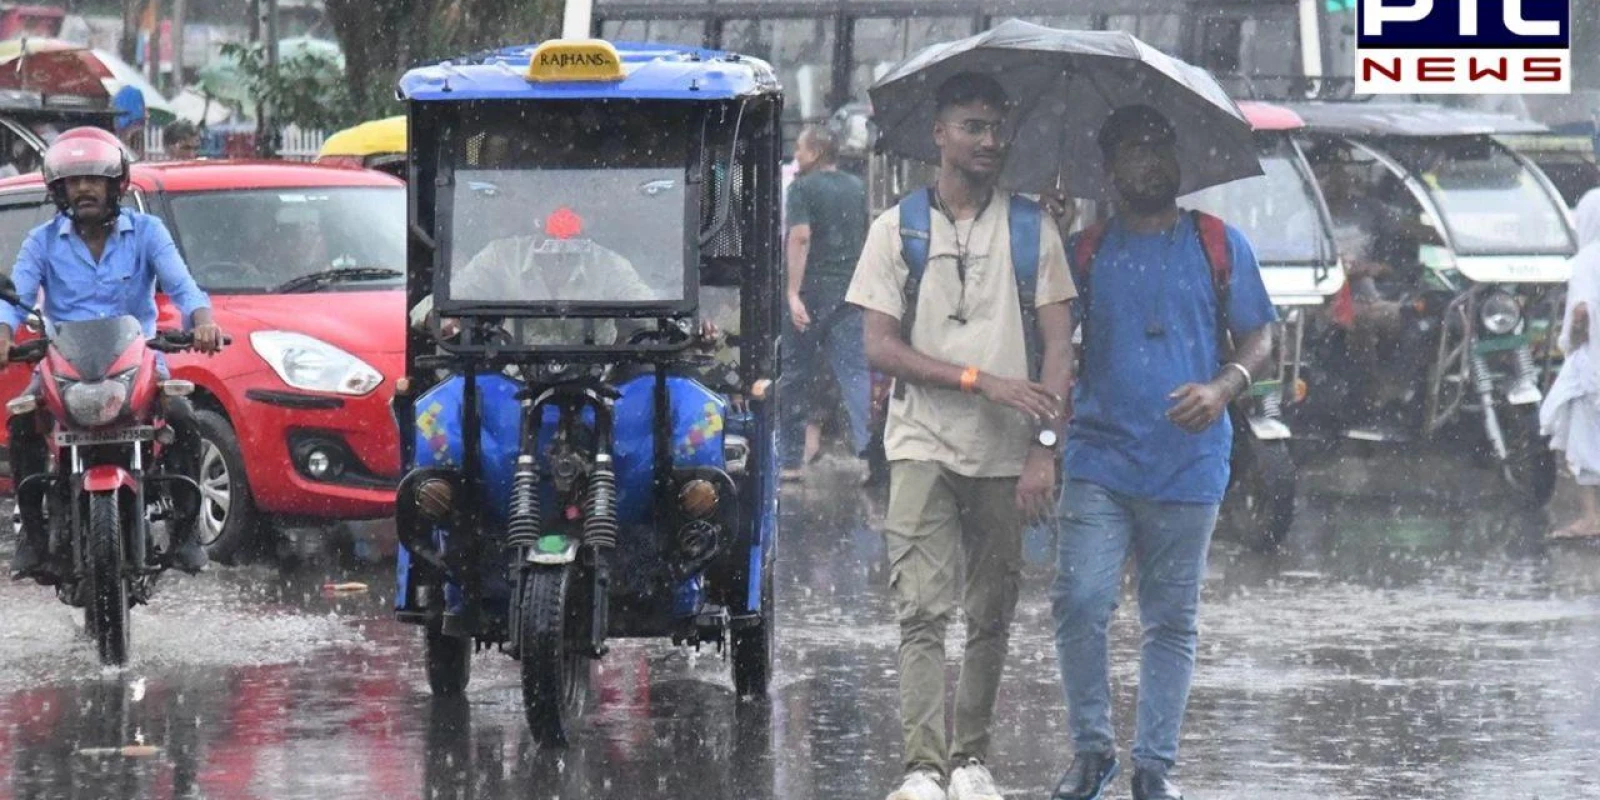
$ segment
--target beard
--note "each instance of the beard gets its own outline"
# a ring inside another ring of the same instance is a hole
[[[1166,210],[1175,205],[1178,194],[1178,186],[1176,180],[1163,177],[1154,179],[1139,186],[1118,186],[1118,193],[1123,201],[1132,212],[1140,214],[1151,214]]]

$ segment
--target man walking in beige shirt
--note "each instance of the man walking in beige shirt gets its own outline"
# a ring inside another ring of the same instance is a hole
[[[1018,592],[1023,520],[1046,514],[1054,501],[1066,395],[1071,381],[1069,300],[1076,296],[1061,240],[1053,222],[1031,202],[994,189],[1005,157],[1004,122],[1009,99],[990,76],[969,73],[951,77],[939,88],[933,136],[941,154],[940,174],[925,196],[931,209],[926,232],[911,229],[907,201],[873,222],[846,300],[864,309],[865,347],[870,364],[897,381],[884,440],[891,467],[890,498],[885,527],[901,640],[899,661],[905,776],[888,800],[998,800],[1000,794],[987,767],[991,721]],[[959,600],[965,618],[966,638],[956,700],[953,744],[945,735],[944,634]],[[1025,314],[1014,254],[1036,254],[1031,313]],[[1012,214],[1037,216],[1038,242],[1012,242]],[[909,293],[908,241],[926,240],[925,261]],[[1039,375],[1030,377],[1028,319],[1036,319]],[[958,562],[964,565],[964,581],[958,585]]]

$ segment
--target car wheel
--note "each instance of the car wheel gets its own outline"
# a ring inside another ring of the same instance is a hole
[[[255,541],[260,527],[237,435],[225,416],[209,410],[197,410],[196,418],[202,439],[200,470],[196,478],[201,494],[201,507],[197,524],[202,542],[212,559],[223,564],[232,564]]]

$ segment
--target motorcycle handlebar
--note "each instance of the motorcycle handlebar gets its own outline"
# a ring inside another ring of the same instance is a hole
[[[147,345],[150,349],[165,353],[179,353],[192,349],[194,342],[193,332],[182,332],[168,331],[159,333],[147,341]],[[224,347],[232,344],[232,337],[224,335],[221,342]]]
[[[48,351],[49,338],[41,337],[31,341],[11,346],[8,351],[8,363],[24,363],[33,364],[43,360]],[[193,346],[193,334],[189,332],[162,332],[147,341],[147,345],[150,349],[164,353],[178,353],[190,350]],[[221,342],[225,346],[232,344],[232,337],[224,335]]]

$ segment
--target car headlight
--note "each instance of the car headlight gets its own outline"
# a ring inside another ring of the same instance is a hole
[[[1512,333],[1521,322],[1522,312],[1520,304],[1515,297],[1504,292],[1492,292],[1485,297],[1479,308],[1480,322],[1486,332],[1492,335],[1498,336]]]
[[[382,383],[383,377],[375,368],[353,355],[325,341],[299,333],[284,331],[258,331],[250,335],[252,347],[288,386],[303,390],[358,396],[369,394]]]
[[[87,427],[97,427],[109,424],[117,420],[126,406],[132,374],[131,370],[120,375],[96,382],[70,382],[63,387],[63,403],[68,414],[75,423]]]

